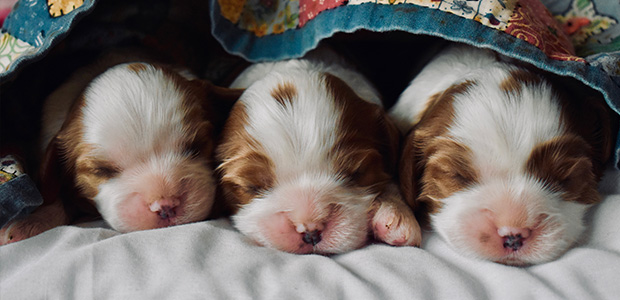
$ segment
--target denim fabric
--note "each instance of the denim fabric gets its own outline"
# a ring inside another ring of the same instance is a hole
[[[83,5],[65,15],[58,17],[53,17],[49,15],[48,5],[46,0],[19,0],[5,21],[2,28],[2,33],[6,32],[36,48],[33,52],[20,57],[10,65],[9,69],[4,72],[0,73],[0,83],[10,78],[21,65],[41,59],[53,46],[63,39],[80,19],[92,11],[95,5],[96,0],[84,0]]]
[[[2,227],[10,221],[27,215],[43,203],[43,199],[35,185],[28,175],[22,175],[1,185],[0,186],[0,228]]]
[[[356,5],[346,5],[323,11],[301,28],[258,37],[251,32],[242,30],[221,16],[218,0],[210,0],[210,10],[213,34],[228,52],[239,55],[251,61],[269,61],[299,57],[316,46],[321,40],[329,37],[338,32],[353,32],[360,29],[381,32],[396,30],[419,34],[441,37],[447,40],[461,42],[483,48],[489,48],[510,57],[530,63],[539,68],[556,74],[573,77],[595,90],[601,92],[610,107],[620,114],[620,49],[605,49],[605,53],[598,53],[586,56],[587,64],[580,62],[554,60],[549,58],[533,45],[500,31],[484,26],[480,23],[438,10],[417,6],[412,4],[378,5],[371,3]],[[2,30],[34,46],[36,51],[20,57],[4,72],[0,73],[0,83],[14,75],[19,68],[27,63],[40,59],[76,25],[78,20],[93,10],[97,0],[85,0],[82,6],[62,17],[53,18],[49,15],[46,0],[21,0],[6,20]],[[594,5],[605,15],[620,19],[620,7],[613,1],[593,0]],[[560,13],[570,9],[571,0],[543,0],[553,13]],[[615,158],[616,165],[620,164],[620,139],[618,139]],[[620,37],[613,37],[620,30],[620,26],[615,26],[610,33],[611,38],[620,42]],[[596,51],[600,45],[590,43],[591,51]]]
[[[410,4],[388,5],[377,5],[370,3],[351,6],[342,6],[322,12],[304,26],[295,30],[288,30],[281,34],[258,37],[251,32],[240,29],[219,14],[220,9],[217,0],[211,0],[212,33],[228,52],[239,55],[252,62],[269,61],[299,57],[315,47],[321,40],[329,37],[338,32],[353,32],[360,29],[381,32],[396,30],[406,31],[415,34],[421,34],[441,37],[447,40],[464,43],[483,48],[491,49],[512,58],[518,59],[555,74],[569,76],[577,79],[593,89],[601,92],[609,106],[620,114],[620,87],[604,69],[595,64],[586,64],[582,62],[552,60],[536,47],[522,40],[500,31],[481,25],[480,23],[434,9],[430,9]],[[617,141],[615,160],[616,164],[620,169],[620,137]]]

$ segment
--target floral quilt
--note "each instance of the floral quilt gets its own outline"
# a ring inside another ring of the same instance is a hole
[[[352,32],[362,29],[375,32],[402,31],[414,34],[440,37],[446,40],[461,42],[484,48],[488,48],[556,74],[573,77],[602,94],[611,108],[620,114],[620,6],[615,0],[209,0],[209,15],[212,33],[226,51],[242,57],[251,62],[276,60],[299,57],[315,47],[320,41],[340,32]],[[4,22],[0,34],[0,84],[13,76],[20,67],[41,58],[69,32],[81,18],[93,10],[98,0],[19,0]],[[620,142],[616,154],[616,162],[620,162]]]
[[[556,74],[573,77],[603,94],[607,102],[616,112],[620,113],[620,4],[610,0],[522,0],[211,0],[211,15],[214,35],[229,52],[237,54],[251,61],[266,61],[298,57],[316,46],[318,42],[339,32],[353,32],[360,29],[381,32],[397,30],[418,34],[429,35],[490,49]],[[616,152],[616,162],[620,161],[620,142]]]

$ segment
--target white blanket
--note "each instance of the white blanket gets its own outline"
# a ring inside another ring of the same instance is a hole
[[[556,261],[526,268],[513,267],[463,257],[449,247],[436,234],[426,233],[422,249],[407,247],[400,248],[376,244],[345,254],[328,257],[316,255],[295,255],[256,246],[244,239],[226,219],[203,222],[168,228],[123,234],[100,227],[88,228],[65,225],[27,240],[0,248],[0,299],[272,299],[554,299],[620,299],[620,171],[609,170],[601,183],[602,203],[592,208],[588,216],[589,229],[583,241]]]

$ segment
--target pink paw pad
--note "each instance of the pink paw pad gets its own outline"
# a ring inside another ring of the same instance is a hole
[[[421,229],[416,219],[408,208],[404,208],[400,210],[392,205],[383,203],[373,218],[373,232],[376,238],[388,244],[398,246],[419,246],[421,242]]]
[[[0,230],[0,245],[4,245],[21,241],[41,233],[48,229],[47,227],[42,224],[26,222],[27,221],[18,221],[6,226]]]

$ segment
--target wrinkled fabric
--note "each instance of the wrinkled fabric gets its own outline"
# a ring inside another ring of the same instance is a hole
[[[530,267],[514,267],[463,257],[435,234],[425,231],[422,248],[392,246],[375,244],[347,253],[328,257],[317,255],[297,255],[257,246],[232,227],[229,219],[223,219],[124,234],[93,224],[88,227],[62,226],[30,239],[0,247],[0,299],[546,299],[615,299],[620,292],[620,226],[620,186],[620,170],[607,171],[600,188],[604,201],[591,209],[587,216],[588,229],[583,241],[555,261]]]

